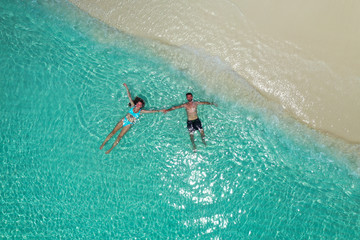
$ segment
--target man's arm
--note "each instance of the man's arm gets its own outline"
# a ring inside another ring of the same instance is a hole
[[[135,105],[132,99],[130,92],[126,83],[122,84],[124,85],[127,91],[127,95],[129,99],[131,106],[132,107]]]
[[[181,108],[182,108],[186,105],[184,104],[180,104],[182,105],[175,106],[165,110],[165,114],[167,112]]]
[[[163,112],[163,113],[167,110],[164,109],[160,109],[162,110],[142,110],[141,113],[150,113]]]
[[[204,101],[202,102],[195,102],[199,105],[213,105],[218,106],[214,103]]]

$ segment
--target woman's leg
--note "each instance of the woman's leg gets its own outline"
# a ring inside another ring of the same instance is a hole
[[[125,119],[121,119],[117,124],[110,134],[108,135],[100,147],[101,150],[104,146],[109,140],[123,125],[123,120]]]
[[[120,133],[114,143],[112,147],[107,151],[106,150],[106,154],[110,153],[113,148],[118,144],[121,139],[125,134],[131,127],[131,124],[128,125],[122,128],[121,132]]]

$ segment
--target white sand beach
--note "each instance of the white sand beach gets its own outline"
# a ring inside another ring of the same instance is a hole
[[[275,102],[279,103],[290,115],[313,128],[355,144],[360,144],[360,66],[360,13],[360,2],[350,1],[329,1],[325,0],[313,1],[308,0],[304,1],[296,0],[290,1],[276,0],[270,1],[260,0],[256,1],[244,0],[222,1],[211,0],[187,1],[141,0],[137,1],[95,0],[70,0],[78,7],[111,26],[131,35],[157,40],[167,44],[178,46],[186,46],[203,51],[210,56],[220,59],[241,76],[260,93]],[[222,79],[218,80],[224,84],[234,84]],[[232,87],[233,91],[237,91],[237,87]]]

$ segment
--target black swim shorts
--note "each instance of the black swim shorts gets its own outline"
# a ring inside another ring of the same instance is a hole
[[[198,118],[194,120],[188,120],[187,122],[187,126],[188,130],[190,133],[195,131],[196,130],[200,130],[202,129],[202,125],[200,120]]]

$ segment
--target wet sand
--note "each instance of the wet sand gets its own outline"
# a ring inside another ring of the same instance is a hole
[[[290,2],[278,0],[272,1],[259,0],[255,2],[248,0],[220,1],[168,1],[152,0],[148,1],[84,0],[69,0],[80,8],[109,25],[131,35],[157,40],[167,44],[196,49],[222,61],[237,73],[263,95],[282,106],[290,115],[314,128],[352,143],[360,144],[360,100],[360,44],[360,29],[357,25],[360,21],[360,2],[331,2],[324,0],[314,2],[295,0]],[[238,86],[231,87],[234,83],[221,78],[222,84],[227,85],[235,92],[240,90]],[[216,89],[210,82],[208,87]]]

